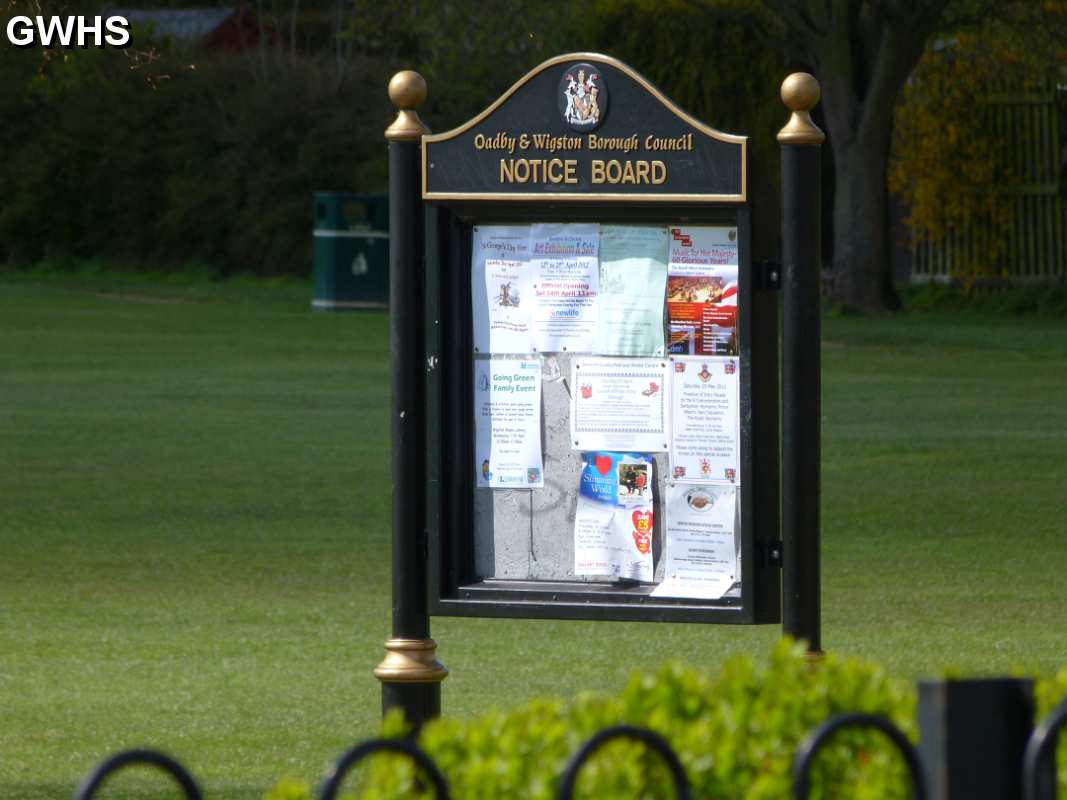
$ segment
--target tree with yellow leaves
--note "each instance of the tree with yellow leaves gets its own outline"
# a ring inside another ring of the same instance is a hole
[[[1054,85],[1064,66],[1059,37],[1064,24],[1064,5],[1046,4],[1041,10],[1045,24],[1020,29],[994,17],[975,27],[944,36],[931,43],[904,90],[895,115],[895,137],[889,173],[889,189],[909,207],[905,221],[914,241],[941,244],[952,234],[965,234],[972,246],[952,248],[951,277],[969,286],[979,279],[1006,277],[1007,251],[1013,226],[1023,209],[1011,187],[1027,178],[1018,173],[1019,158],[993,119],[998,107],[995,103]]]

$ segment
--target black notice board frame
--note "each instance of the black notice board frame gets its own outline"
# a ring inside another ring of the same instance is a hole
[[[430,614],[446,616],[512,617],[752,624],[781,622],[780,569],[769,554],[779,544],[778,361],[777,293],[757,287],[752,261],[749,207],[675,207],[505,206],[499,203],[484,207],[429,207],[426,218],[428,491],[427,506]],[[742,579],[740,600],[699,601],[650,597],[651,585],[623,588],[611,583],[559,582],[481,579],[474,572],[473,466],[474,430],[472,408],[473,348],[471,338],[471,230],[474,224],[519,223],[560,220],[619,223],[737,225],[739,243],[739,328],[741,375],[741,529]]]
[[[756,624],[781,622],[782,610],[780,557],[779,340],[777,292],[761,285],[751,260],[751,207],[746,201],[642,199],[638,196],[604,199],[553,196],[540,199],[466,198],[438,200],[426,198],[425,257],[427,388],[427,516],[428,602],[431,615],[448,616]],[[473,349],[471,331],[471,246],[473,225],[562,221],[579,222],[712,225],[737,225],[739,246],[738,316],[741,375],[741,598],[710,601],[650,597],[651,586],[622,587],[611,583],[482,579],[474,573]],[[546,61],[553,66],[572,58],[589,59],[589,53]],[[613,86],[615,103],[625,101]],[[746,148],[739,156],[747,162]]]

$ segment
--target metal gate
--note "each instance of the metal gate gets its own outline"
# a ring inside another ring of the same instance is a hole
[[[990,96],[984,109],[987,122],[1003,149],[1003,156],[1014,181],[997,189],[1009,202],[1010,220],[1005,236],[1006,244],[999,261],[997,277],[1009,283],[1049,282],[1067,277],[1064,243],[1064,216],[1060,182],[1063,162],[1060,115],[1057,102],[1057,86],[1051,82],[1027,92],[1005,92]],[[989,220],[950,230],[938,241],[921,240],[913,242],[911,279],[913,283],[948,282],[958,275],[962,264],[974,262],[978,253],[988,252],[989,237],[998,233]]]

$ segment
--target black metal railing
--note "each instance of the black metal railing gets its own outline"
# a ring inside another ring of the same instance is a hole
[[[371,755],[383,752],[389,752],[408,756],[433,785],[436,800],[449,800],[450,796],[446,780],[433,760],[417,745],[406,739],[373,739],[353,747],[339,758],[323,782],[319,794],[320,800],[335,800],[346,775],[358,762]]]
[[[1023,769],[1023,800],[1055,800],[1057,794],[1055,752],[1060,732],[1067,724],[1067,698],[1065,698],[1055,710],[1041,723],[1036,727],[1028,742],[1024,756]]]
[[[676,800],[689,800],[690,792],[687,778],[679,757],[662,736],[647,729],[629,725],[619,725],[601,730],[584,743],[569,761],[562,775],[557,796],[560,800],[572,800],[579,771],[584,764],[604,745],[611,740],[628,739],[644,743],[646,747],[658,753],[666,763],[671,774],[675,790]]]
[[[155,767],[169,774],[179,786],[187,800],[202,800],[202,795],[198,785],[192,775],[180,762],[161,752],[148,749],[134,749],[119,752],[108,757],[90,771],[75,790],[74,797],[78,800],[93,798],[109,777],[130,766],[148,766]]]
[[[811,787],[811,771],[821,751],[839,731],[847,728],[874,729],[884,734],[904,759],[909,775],[912,799],[926,800],[928,793],[928,771],[939,768],[938,764],[924,763],[919,751],[899,728],[884,716],[854,713],[834,716],[810,732],[795,750],[792,771],[793,800],[807,800]],[[690,800],[691,789],[680,758],[663,736],[648,729],[629,725],[620,725],[601,730],[584,743],[571,757],[559,778],[557,800],[572,800],[579,773],[585,763],[604,745],[612,740],[625,739],[640,742],[663,759],[672,778],[676,800]],[[319,800],[335,800],[346,776],[357,764],[369,756],[384,752],[407,756],[418,769],[421,785],[433,787],[436,800],[450,800],[450,793],[446,779],[431,757],[409,739],[378,739],[362,742],[340,756],[322,782],[318,792]],[[1060,732],[1067,724],[1067,702],[1066,698],[1030,735],[1020,769],[1024,800],[1056,800],[1056,776],[1055,751]],[[178,784],[187,800],[201,800],[202,794],[196,781],[183,765],[166,754],[149,749],[126,750],[109,756],[87,774],[74,793],[74,800],[92,800],[108,778],[129,766],[151,766],[165,772]]]
[[[883,733],[903,756],[908,768],[913,800],[926,800],[927,794],[919,753],[901,730],[885,717],[871,714],[851,713],[834,716],[809,733],[796,750],[793,765],[793,800],[807,800],[811,787],[811,769],[819,753],[839,731],[845,728],[872,728]]]

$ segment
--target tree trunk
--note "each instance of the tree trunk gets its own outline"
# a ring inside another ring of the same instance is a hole
[[[936,27],[948,0],[929,0],[923,3],[877,2],[870,0],[844,0],[833,4],[805,4],[807,10],[825,12],[821,27],[802,15],[794,23],[809,34],[807,46],[822,83],[822,106],[835,161],[835,178],[833,250],[833,301],[868,312],[900,308],[892,280],[887,170],[895,102],[902,86],[921,56],[926,39]]]
[[[900,301],[893,287],[891,260],[892,245],[889,228],[887,170],[889,135],[864,140],[854,139],[847,145],[835,147],[835,190],[833,216],[833,285],[831,296],[834,301],[848,307],[870,311],[900,308]]]
[[[884,66],[878,90],[872,92],[869,85],[860,90],[856,88],[857,74],[852,64],[836,52],[837,59],[828,59],[823,84],[823,108],[829,143],[833,148],[835,182],[833,212],[833,278],[831,298],[835,303],[863,311],[879,311],[899,308],[900,304],[892,283],[887,170],[890,150],[893,108],[897,91],[907,75],[907,69],[898,65],[892,70]]]

